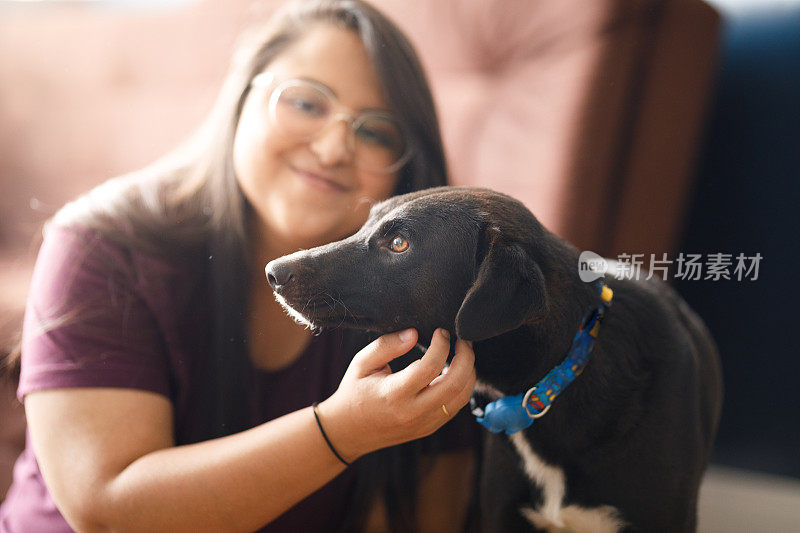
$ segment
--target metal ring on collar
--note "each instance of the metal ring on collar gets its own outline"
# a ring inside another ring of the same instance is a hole
[[[535,391],[536,387],[533,387],[527,391],[523,399],[522,404],[523,407],[530,418],[535,419],[541,418],[543,416],[548,412],[552,404],[548,404],[545,409],[538,413],[533,414],[528,407],[528,401],[531,394]]]

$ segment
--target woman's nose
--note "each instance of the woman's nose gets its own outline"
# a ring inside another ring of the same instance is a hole
[[[348,122],[342,119],[333,121],[314,138],[309,145],[311,149],[319,159],[320,163],[326,166],[333,166],[339,164],[351,162],[353,156],[349,141],[350,126]]]

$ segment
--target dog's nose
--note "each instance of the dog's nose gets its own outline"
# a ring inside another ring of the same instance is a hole
[[[273,290],[279,292],[293,278],[293,275],[290,266],[285,262],[273,260],[268,263],[265,268],[266,277]]]

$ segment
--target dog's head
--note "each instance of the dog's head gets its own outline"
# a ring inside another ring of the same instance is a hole
[[[314,326],[345,326],[385,333],[411,327],[419,329],[421,340],[429,338],[435,328],[444,327],[466,340],[482,340],[511,330],[544,314],[548,305],[545,281],[537,256],[538,241],[548,233],[521,203],[505,195],[483,189],[442,187],[395,197],[374,206],[366,223],[357,233],[346,239],[316,248],[297,252],[270,262],[266,268],[267,277],[278,299],[296,319]]]

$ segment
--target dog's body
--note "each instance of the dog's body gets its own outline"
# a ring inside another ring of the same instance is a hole
[[[698,490],[717,426],[721,401],[721,378],[715,346],[702,322],[670,288],[660,281],[606,280],[615,294],[584,372],[555,400],[549,412],[526,429],[512,435],[486,433],[480,498],[485,531],[520,531],[539,529],[550,531],[691,531],[695,528]],[[523,393],[563,360],[587,311],[601,303],[595,286],[579,279],[577,250],[542,227],[522,204],[504,195],[481,189],[438,188],[393,198],[374,207],[365,226],[356,235],[336,243],[284,257],[267,265],[268,276],[280,300],[317,326],[345,325],[383,333],[415,326],[426,339],[441,326],[474,343],[479,384],[476,391],[490,398]]]

